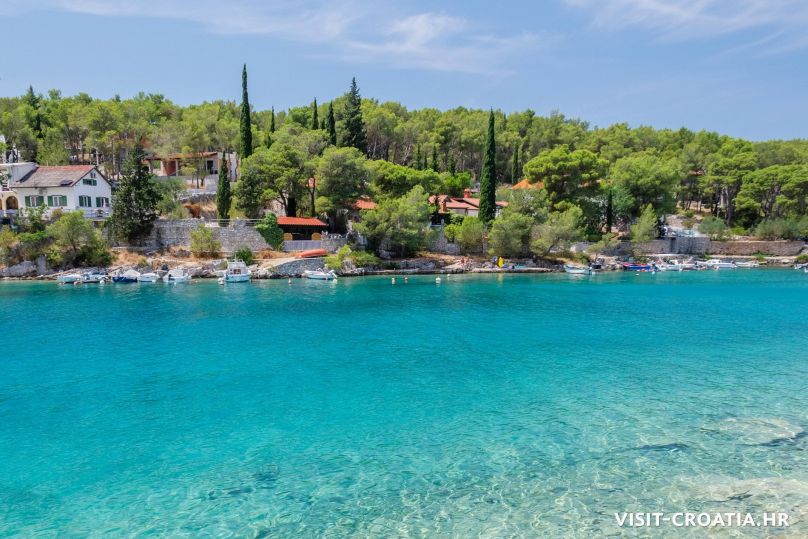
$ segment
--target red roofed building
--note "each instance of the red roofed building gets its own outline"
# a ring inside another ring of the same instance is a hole
[[[315,240],[320,239],[320,234],[328,228],[327,224],[316,218],[277,216],[277,223],[284,233],[284,239],[289,240]]]
[[[447,195],[437,195],[437,200],[435,195],[429,196],[429,203],[433,205],[438,205],[438,213],[443,214],[453,213],[464,216],[477,216],[479,212],[480,199],[471,196],[471,190],[465,189],[463,197],[454,197]],[[504,201],[496,201],[497,212],[508,204]]]

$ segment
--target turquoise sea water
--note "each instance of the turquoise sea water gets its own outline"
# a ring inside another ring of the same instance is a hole
[[[341,279],[336,283],[294,280],[233,284],[58,286],[53,283],[0,282],[0,318],[4,332],[0,377],[0,536],[49,537],[497,537],[704,536],[704,530],[629,530],[616,527],[615,511],[787,511],[793,523],[788,536],[808,536],[808,370],[807,275],[791,270],[733,270],[658,274],[452,276],[437,286],[429,275],[392,286],[388,278]],[[749,528],[721,530],[720,537],[766,535]]]

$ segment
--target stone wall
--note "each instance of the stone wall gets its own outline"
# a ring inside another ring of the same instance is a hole
[[[214,222],[206,222],[202,220],[157,220],[150,236],[139,247],[150,249],[162,249],[172,247],[184,247],[189,248],[191,243],[191,232],[202,223],[209,227],[213,232],[215,239],[221,242],[221,251],[226,254],[231,253],[244,245],[254,251],[259,251],[270,248],[263,238],[253,227],[247,226],[244,221],[232,220],[228,227],[220,227]]]
[[[740,256],[752,256],[758,253],[773,256],[797,256],[806,246],[805,242],[799,241],[755,241],[749,240],[727,241],[713,241],[706,237],[669,237],[655,240],[641,244],[638,250],[644,254],[709,255]],[[615,256],[627,256],[632,254],[631,242],[624,241],[619,243],[617,247],[604,254]],[[585,251],[590,244],[583,242],[575,245],[575,251]]]

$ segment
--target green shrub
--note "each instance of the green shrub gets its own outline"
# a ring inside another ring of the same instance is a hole
[[[714,240],[722,240],[726,239],[727,233],[727,227],[724,221],[718,217],[708,216],[710,217],[705,217],[699,226],[699,231]]]
[[[761,252],[758,252],[754,254],[754,257],[756,261],[761,262],[765,261],[765,254]]]
[[[234,257],[239,260],[243,261],[248,266],[253,264],[254,260],[253,252],[250,248],[245,246],[240,246],[234,253]]]
[[[456,239],[461,225],[452,223],[445,226],[444,229],[444,234],[447,240],[448,241],[453,243]]]
[[[221,247],[221,243],[215,239],[211,228],[206,227],[203,223],[199,223],[196,229],[191,232],[191,251],[195,256],[200,257],[208,256],[213,257],[218,256]]]
[[[283,243],[283,232],[277,223],[277,218],[274,214],[268,213],[260,222],[256,224],[255,228],[264,239],[272,248],[276,250],[280,249]]]
[[[456,241],[464,252],[480,252],[482,249],[482,243],[485,231],[484,223],[478,217],[466,217],[463,221],[458,230],[456,236]]]
[[[754,235],[759,239],[764,240],[775,240],[782,239],[789,240],[801,238],[803,234],[801,222],[795,219],[786,218],[784,219],[774,219],[761,222],[755,229]]]
[[[359,268],[376,267],[381,263],[380,259],[370,252],[364,251],[353,251],[349,246],[345,245],[332,255],[325,257],[325,264],[327,268],[337,271],[343,271],[347,262],[351,262],[355,268]]]
[[[800,254],[795,259],[797,263],[807,263],[808,261],[808,254]]]

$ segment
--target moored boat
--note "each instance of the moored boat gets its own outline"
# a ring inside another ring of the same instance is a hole
[[[138,278],[140,277],[140,273],[134,269],[130,269],[124,272],[115,274],[112,277],[112,281],[115,283],[133,283],[138,282]]]
[[[624,271],[645,272],[649,272],[654,270],[651,264],[647,264],[635,262],[625,262],[621,264]]]
[[[163,281],[172,284],[185,283],[191,281],[191,275],[183,268],[176,268],[168,271],[163,277]]]
[[[251,273],[244,261],[236,259],[237,260],[229,261],[226,269],[222,278],[223,282],[233,283],[236,282],[249,282],[251,278]]]
[[[574,265],[568,264],[564,264],[563,267],[565,272],[569,274],[578,275],[588,275],[592,273],[592,269],[588,267]]]
[[[735,266],[739,268],[756,268],[760,266],[760,264],[756,261],[737,261],[739,262],[735,262]]]
[[[307,250],[301,251],[295,254],[295,258],[309,258],[324,257],[328,255],[328,251],[325,249],[311,249]]]
[[[332,270],[328,272],[320,270],[307,270],[302,273],[305,278],[317,280],[335,280],[337,277],[336,273]]]
[[[725,261],[718,259],[709,259],[703,264],[712,269],[733,269],[737,267],[733,262]]]
[[[78,282],[82,280],[82,275],[77,273],[67,273],[69,274],[64,274],[57,276],[56,280],[62,284],[72,284]]]
[[[81,275],[81,282],[87,284],[97,284],[104,283],[108,279],[108,275],[104,272],[98,271],[93,271],[91,272],[86,272]]]
[[[138,282],[152,283],[158,281],[159,277],[157,273],[151,272],[147,272],[139,275]]]

